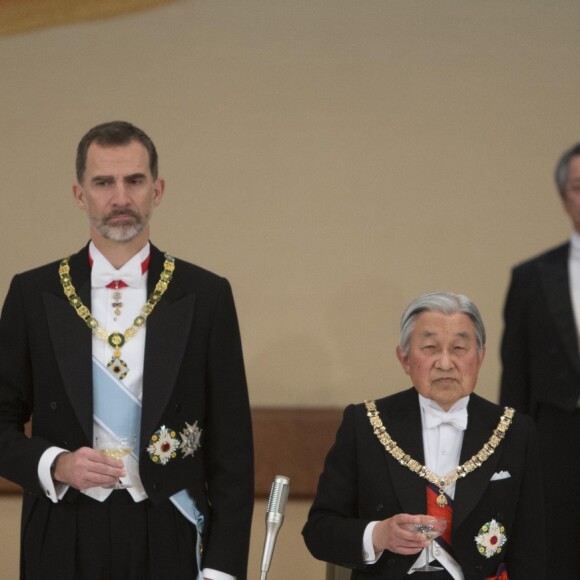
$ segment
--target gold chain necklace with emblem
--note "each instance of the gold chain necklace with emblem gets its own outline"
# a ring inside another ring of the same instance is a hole
[[[59,267],[59,275],[65,296],[78,315],[88,326],[96,337],[106,342],[114,349],[112,357],[107,366],[120,379],[124,378],[130,370],[121,358],[121,349],[127,341],[134,337],[140,328],[144,326],[147,319],[167,289],[172,278],[175,267],[175,262],[172,256],[165,254],[164,268],[153,291],[130,327],[123,333],[117,331],[108,333],[93,316],[77,294],[71,278],[69,261],[68,257],[61,260]]]
[[[511,424],[515,412],[513,408],[505,407],[504,412],[491,436],[479,452],[474,455],[462,465],[443,477],[439,476],[404,452],[390,436],[386,430],[380,417],[374,401],[365,401],[368,416],[374,433],[389,454],[401,464],[436,486],[440,492],[435,503],[442,508],[448,504],[445,494],[445,489],[455,483],[460,477],[464,477],[482,465],[494,452],[504,438]]]

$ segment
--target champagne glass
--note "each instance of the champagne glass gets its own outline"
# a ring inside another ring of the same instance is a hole
[[[420,533],[430,542],[425,552],[425,564],[418,568],[413,568],[411,572],[431,572],[444,570],[444,568],[430,565],[432,544],[434,539],[440,535],[445,531],[447,524],[446,519],[433,517],[425,520],[418,524],[410,525],[407,529]]]
[[[134,434],[111,435],[107,434],[102,434],[95,437],[96,449],[107,456],[122,460],[127,455],[133,451],[136,443],[136,435]],[[113,489],[124,489],[132,486],[132,483],[123,483],[118,479]]]

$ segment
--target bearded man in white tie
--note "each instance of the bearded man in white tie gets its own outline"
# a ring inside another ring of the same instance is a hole
[[[159,176],[156,146],[144,132],[128,122],[116,121],[97,125],[82,137],[77,149],[74,201],[88,216],[91,242],[76,254],[13,277],[0,320],[0,474],[24,488],[21,540],[21,580],[245,580],[253,504],[253,460],[251,420],[238,323],[229,281],[157,249],[149,240],[150,218],[164,196],[165,182]],[[31,437],[25,436],[24,425],[32,416]]]
[[[441,292],[426,294],[411,302],[402,315],[400,343],[395,352],[401,365],[414,384],[412,388],[381,399],[347,407],[335,443],[328,454],[303,534],[307,547],[315,558],[353,569],[352,578],[400,580],[414,574],[419,578],[466,580],[524,580],[546,578],[544,518],[541,481],[534,427],[531,419],[509,408],[501,408],[473,393],[485,354],[485,328],[477,306],[465,296]],[[446,523],[431,547],[420,527],[433,523],[437,517]],[[432,572],[416,571],[427,563]]]

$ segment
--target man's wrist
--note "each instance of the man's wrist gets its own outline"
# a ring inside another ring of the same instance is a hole
[[[48,498],[55,503],[66,493],[68,486],[58,480],[57,458],[64,453],[69,452],[65,449],[54,446],[47,449],[40,458],[37,470],[40,487]]]
[[[53,482],[57,482],[61,481],[56,478],[57,463],[59,459],[65,452],[62,452],[55,456],[50,466],[50,475]]]
[[[50,475],[53,481],[55,481],[56,460],[56,459],[57,458],[55,458],[50,466]]]

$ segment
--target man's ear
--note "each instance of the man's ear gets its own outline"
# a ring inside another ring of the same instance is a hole
[[[486,352],[486,345],[483,345],[479,354],[479,364],[478,368],[480,368],[484,360]]]
[[[410,373],[409,357],[404,353],[400,345],[396,347],[396,355],[405,373],[409,375]]]
[[[156,208],[159,205],[163,197],[165,189],[165,183],[163,179],[159,178],[154,182],[154,190],[153,203]]]
[[[85,209],[86,205],[84,191],[81,185],[76,182],[73,186],[73,196],[75,201],[77,205],[80,209]]]

